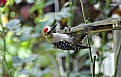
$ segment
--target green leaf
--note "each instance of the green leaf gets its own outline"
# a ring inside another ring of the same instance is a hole
[[[35,6],[34,6],[30,9],[30,13],[31,13],[35,12],[38,8]]]
[[[27,33],[23,33],[22,35],[17,36],[20,41],[22,42],[27,40],[30,39],[31,34]]]
[[[26,74],[24,75],[30,74],[30,71],[25,69],[21,70],[17,73],[21,75],[22,74]]]
[[[21,26],[20,21],[19,19],[13,19],[9,21],[6,26],[8,29],[15,29]]]
[[[52,1],[54,0],[50,1],[46,3],[45,2],[45,7],[50,5],[54,4],[54,1]]]
[[[33,61],[37,59],[39,56],[38,54],[32,54],[32,55],[25,59],[24,62],[28,63]]]
[[[80,56],[86,56],[84,55],[88,54],[89,50],[88,49],[84,49],[80,51]]]
[[[31,38],[31,32],[33,31],[33,27],[23,27],[22,30],[21,35],[19,35],[17,36],[20,41],[25,41]]]
[[[20,67],[21,66],[23,61],[22,60],[22,59],[17,56],[15,56],[12,58],[13,66],[16,67]]]

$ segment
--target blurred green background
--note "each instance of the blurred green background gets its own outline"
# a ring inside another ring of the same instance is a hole
[[[68,55],[67,51],[59,50],[53,47],[50,42],[46,39],[44,37],[42,33],[43,28],[47,26],[51,26],[55,19],[59,25],[59,28],[56,30],[63,29],[65,28],[63,27],[72,26],[76,26],[82,23],[84,23],[82,13],[80,0],[7,0],[6,5],[2,5],[2,0],[0,0],[0,33],[0,77],[66,77],[66,76],[68,69],[67,67],[69,63],[70,65],[70,77],[91,77],[91,63],[88,55],[89,51],[88,49],[81,50],[78,52],[70,51],[70,61],[68,64]],[[96,55],[97,59],[96,60],[96,77],[114,76],[114,60],[110,58],[115,55],[112,51],[113,45],[113,35],[112,31],[107,31],[109,32],[96,33],[90,34],[91,38],[90,44],[92,48],[92,55]],[[111,6],[111,4],[116,3],[110,0],[82,0],[83,2],[84,9],[86,20],[87,18],[87,23],[101,20],[109,18],[114,14],[119,14],[119,11],[121,14],[121,10],[118,9],[118,3],[117,6]],[[112,65],[108,67],[107,68],[108,64],[105,64],[105,60],[109,61],[110,60],[109,64],[111,64]],[[107,71],[111,71],[109,73],[104,71],[108,68],[112,68]],[[87,45],[86,39],[85,41],[85,45]],[[110,59],[105,59],[108,57]]]

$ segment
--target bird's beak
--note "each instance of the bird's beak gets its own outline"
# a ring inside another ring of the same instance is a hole
[[[57,25],[58,24],[55,24],[48,33],[48,34],[52,32],[55,28]]]

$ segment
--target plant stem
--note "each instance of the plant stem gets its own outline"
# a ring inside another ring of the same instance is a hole
[[[93,64],[92,77],[95,77],[95,62],[96,56],[94,56],[94,61],[93,61],[91,49],[90,44],[90,37],[88,33],[87,36],[87,40],[89,48],[89,56],[92,64]],[[80,0],[81,3],[82,13],[85,24],[87,24],[84,12],[84,8],[83,5],[82,0]]]
[[[6,60],[6,43],[5,36],[4,27],[3,29],[2,35],[3,39],[3,73],[4,75],[7,71],[5,70],[7,66],[7,70],[9,69],[9,67]],[[5,64],[4,65],[4,63],[5,63]]]
[[[95,64],[96,56],[94,56],[93,65],[92,76],[93,77],[95,77]]]
[[[114,77],[117,77],[118,66],[120,53],[121,51],[120,52],[121,48],[121,43],[120,46],[118,47],[120,47],[118,51],[118,54],[116,56],[115,68]]]
[[[3,74],[2,75],[4,76],[6,72],[5,68],[6,69],[7,66],[7,70],[9,68],[7,64],[6,57],[6,44],[5,35],[5,31],[2,23],[1,23],[2,33],[3,45],[3,53],[2,57],[3,57],[2,63],[3,69],[2,67],[3,71]],[[1,20],[1,14],[2,16],[1,10],[0,8],[0,22],[3,22]],[[4,65],[4,63],[5,63],[5,64]],[[6,65],[6,66],[5,67],[5,65]]]
[[[67,77],[69,77],[70,73],[70,53],[68,49],[67,60]]]
[[[82,14],[85,24],[86,24],[86,18],[84,13],[84,9],[82,0],[80,0],[81,4]]]
[[[90,42],[90,38],[88,34],[87,33],[87,38],[89,49],[89,56],[92,63],[93,63],[93,60],[91,51]],[[85,24],[87,23],[86,20],[84,12],[84,8],[83,5],[82,0],[80,0],[81,3],[82,13]]]
[[[87,38],[89,49],[89,56],[92,63],[93,63],[92,52],[91,53],[90,41],[90,37],[87,33]]]

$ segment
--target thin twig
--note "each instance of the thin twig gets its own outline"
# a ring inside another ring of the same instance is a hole
[[[89,49],[89,56],[92,63],[93,63],[92,55],[91,51],[90,42],[90,38],[88,34],[87,33],[87,38]],[[86,24],[86,20],[84,12],[84,9],[83,5],[82,0],[80,0],[81,3],[82,13],[85,24]]]
[[[87,39],[89,48],[89,56],[92,63],[93,63],[92,55],[90,43],[90,37],[91,36],[87,35]]]
[[[7,67],[8,70],[9,68],[9,67],[6,60],[6,45],[5,34],[3,24],[1,22],[2,33],[3,45],[3,59],[2,63],[3,69],[3,77],[6,72],[5,68]],[[2,13],[1,12],[1,8],[0,11],[0,23],[1,21],[1,17]],[[4,65],[4,63],[5,63],[5,64]],[[5,67],[5,65],[6,65],[6,66]]]
[[[96,56],[94,56],[93,65],[92,76],[93,77],[95,77],[95,64]]]
[[[86,27],[95,27],[102,26],[103,27],[107,25],[107,27],[111,26],[113,26],[108,24],[112,24],[121,22],[121,17],[119,18],[109,18],[105,20],[93,22],[93,23],[82,24],[81,22],[81,24],[74,27],[72,27],[70,28],[70,32],[77,32],[82,30]],[[62,33],[68,33],[69,33],[69,30],[67,28],[66,32],[65,31],[64,29],[57,32]],[[114,30],[112,29],[115,28],[117,29],[121,27],[114,27],[110,30]],[[92,30],[92,32],[93,32],[93,31]],[[89,33],[90,33],[90,32],[89,31]]]
[[[68,49],[67,61],[67,77],[69,77],[70,73],[70,53]]]
[[[85,24],[86,24],[86,19],[84,11],[83,3],[82,0],[80,0],[81,4],[82,14]]]

